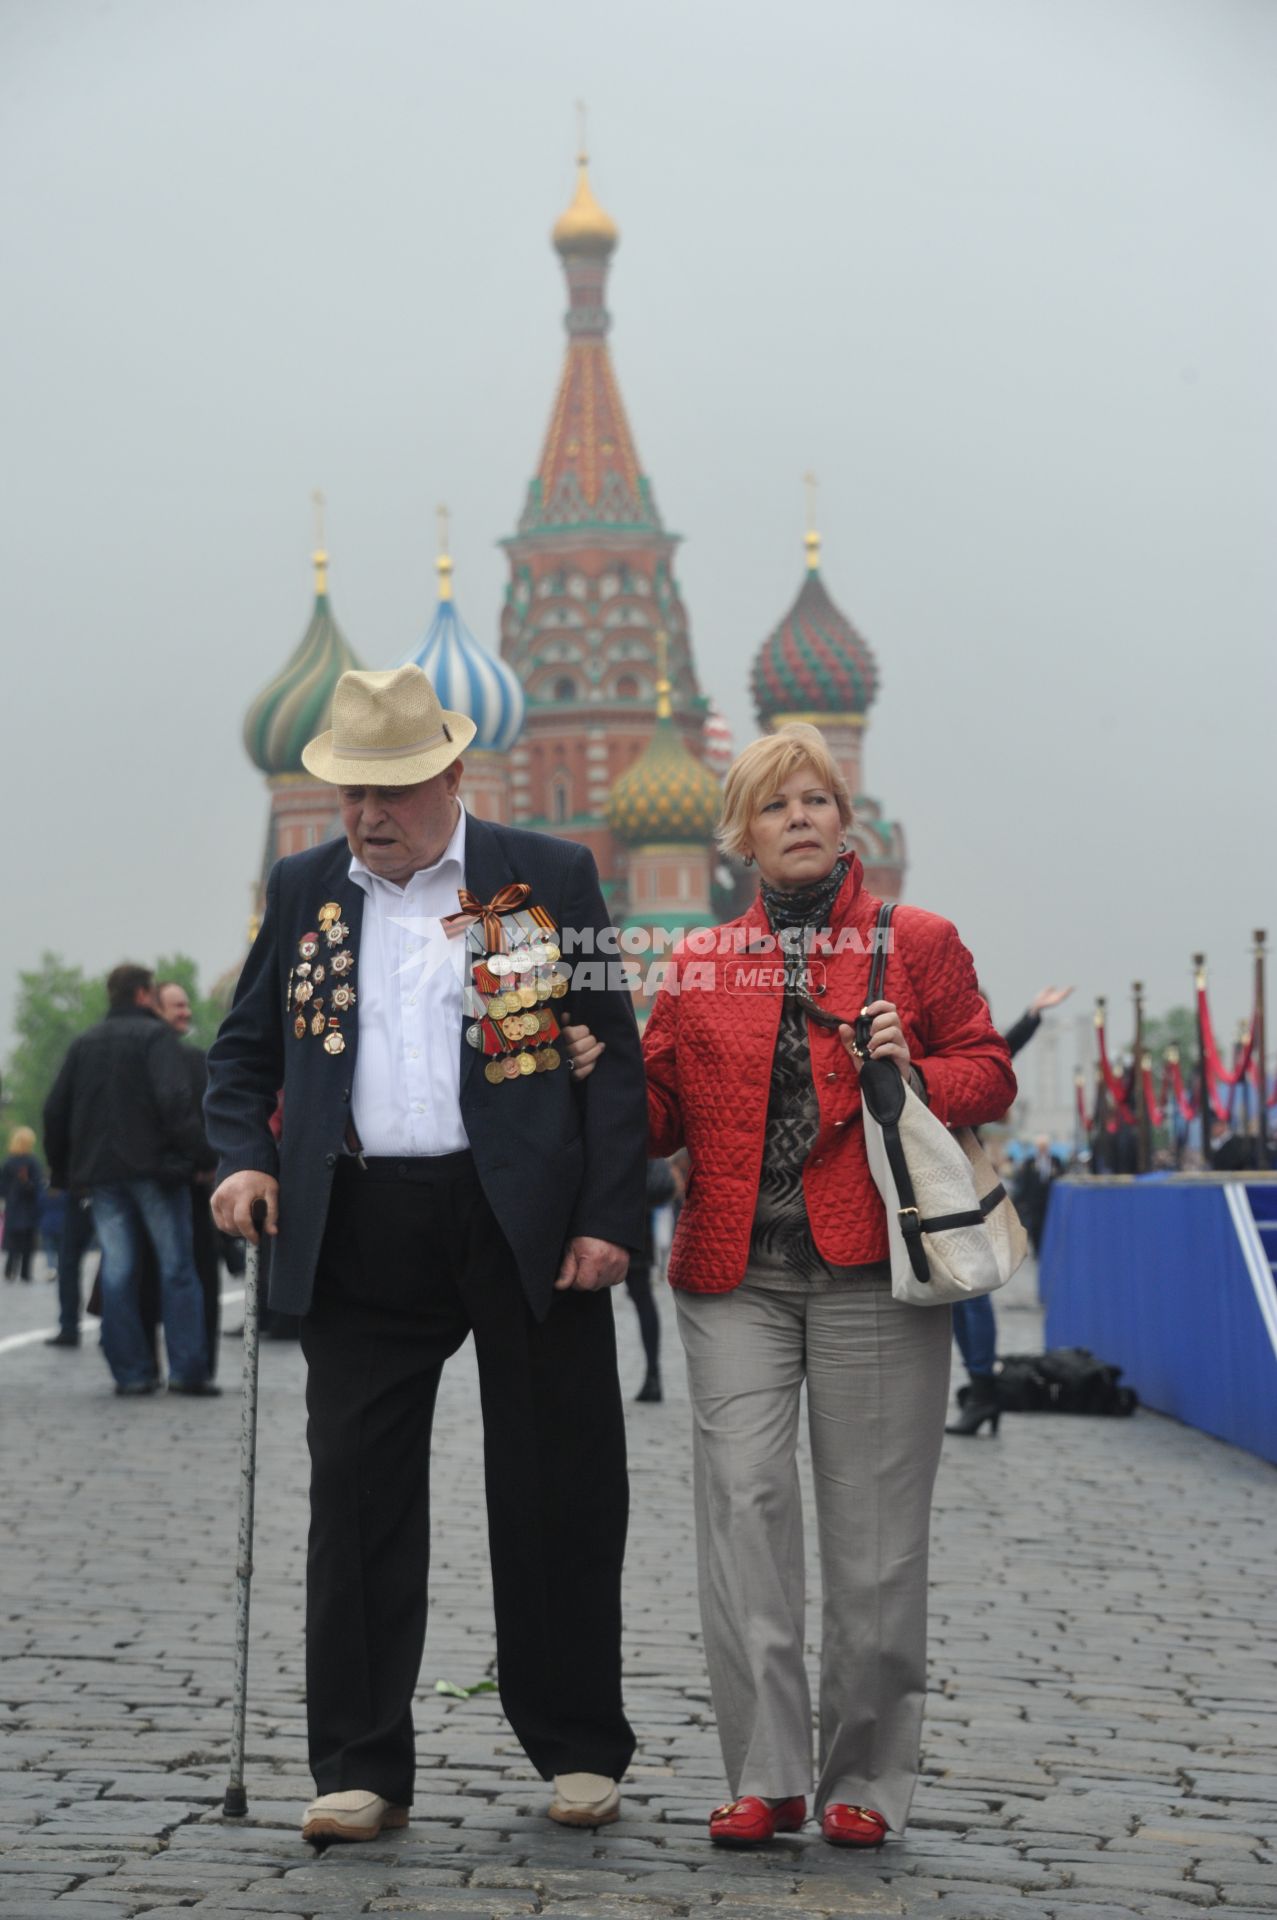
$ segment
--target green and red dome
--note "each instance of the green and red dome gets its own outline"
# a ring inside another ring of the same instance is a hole
[[[795,604],[759,649],[751,672],[751,692],[761,726],[765,728],[781,716],[865,714],[878,693],[878,668],[868,643],[832,600],[815,565],[811,564]]]

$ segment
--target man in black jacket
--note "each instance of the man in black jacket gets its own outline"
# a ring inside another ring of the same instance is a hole
[[[159,1271],[170,1391],[194,1395],[216,1393],[211,1385],[200,1288],[194,1264],[188,1182],[204,1148],[199,1116],[178,1040],[156,1011],[153,974],[143,966],[123,963],[108,976],[108,1015],[72,1042],[44,1109],[44,1137],[54,1186],[89,1195],[102,1253],[102,1344],[120,1395],[153,1393],[159,1380],[138,1312],[138,1280],[142,1247],[149,1242]]]
[[[272,1243],[270,1306],[303,1315],[311,1478],[306,1647],[310,1759],[318,1795],[302,1819],[306,1839],[363,1840],[406,1823],[415,1779],[411,1705],[426,1628],[429,1439],[441,1367],[472,1332],[479,1369],[501,1703],[541,1777],[554,1779],[553,1819],[591,1828],[614,1819],[634,1740],[622,1707],[620,1581],[627,1515],[624,1433],[610,1295],[644,1238],[647,1101],[630,994],[578,968],[571,996],[608,1052],[579,1089],[556,1042],[567,1005],[569,933],[592,943],[608,926],[593,859],[583,846],[470,818],[456,797],[473,720],[442,708],[426,675],[411,666],[390,673],[346,673],[335,691],[332,729],[304,750],[308,771],[338,787],[346,838],[279,861],[268,880],[263,922],[209,1060],[208,1134],[221,1159],[213,1214],[221,1228],[253,1238],[252,1209],[261,1202]],[[280,1144],[269,1124],[283,1087]]]

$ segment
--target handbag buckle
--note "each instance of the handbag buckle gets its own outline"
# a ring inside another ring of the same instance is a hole
[[[898,1219],[903,1233],[921,1232],[920,1213],[916,1206],[908,1206],[898,1210]]]

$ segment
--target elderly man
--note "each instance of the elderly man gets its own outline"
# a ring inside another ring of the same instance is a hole
[[[270,1306],[303,1314],[311,1475],[306,1654],[310,1758],[317,1792],[301,1827],[308,1840],[359,1840],[407,1823],[415,1770],[411,1704],[425,1638],[429,1526],[427,1455],[442,1364],[473,1333],[479,1370],[501,1703],[531,1762],[556,1785],[549,1815],[568,1826],[612,1821],[634,1740],[622,1707],[620,1579],[627,1515],[624,1439],[610,1295],[644,1237],[645,1097],[636,1026],[627,994],[574,988],[573,1007],[608,1049],[588,1081],[575,1085],[558,1040],[569,984],[559,930],[602,930],[607,922],[593,859],[582,846],[473,819],[457,797],[473,721],[442,708],[426,675],[408,668],[343,675],[333,699],[333,727],[304,750],[307,770],[337,787],[346,838],[284,859],[271,871],[262,926],[210,1058],[207,1130],[221,1160],[213,1214],[222,1229],[251,1237],[258,1202],[273,1240]],[[283,1088],[283,1130],[278,1147],[269,1120]]]

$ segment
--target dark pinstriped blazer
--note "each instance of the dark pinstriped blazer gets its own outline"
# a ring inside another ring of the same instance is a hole
[[[358,955],[365,894],[349,877],[350,850],[343,839],[279,861],[269,877],[264,918],[208,1060],[207,1132],[218,1157],[218,1179],[249,1168],[280,1178],[280,1222],[272,1256],[270,1304],[278,1310],[303,1314],[309,1305],[335,1168],[346,1136],[358,1043]],[[608,987],[574,987],[568,1005],[608,1046],[596,1070],[579,1086],[566,1071],[532,1075],[513,1083],[489,1084],[458,1020],[455,1042],[461,1053],[461,1111],[481,1185],[514,1252],[527,1298],[538,1319],[548,1311],[564,1247],[574,1234],[591,1234],[637,1251],[645,1235],[646,1102],[639,1040],[630,994]],[[593,856],[575,843],[466,816],[465,885],[485,902],[507,881],[525,881],[558,926],[599,930],[609,925]],[[312,1034],[297,1040],[287,1003],[289,975],[303,934],[316,928],[319,907],[331,899],[340,904],[355,962],[356,1005],[341,1017],[345,1051],[332,1056]],[[269,1124],[280,1087],[285,1095],[282,1141],[277,1145]]]

